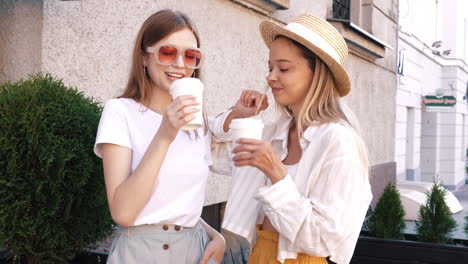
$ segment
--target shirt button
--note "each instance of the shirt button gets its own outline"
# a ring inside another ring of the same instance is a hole
[[[169,246],[168,244],[164,244],[163,247],[164,250],[166,250],[170,247]]]
[[[168,230],[168,226],[167,225],[163,225],[163,230],[166,231]]]
[[[179,231],[180,230],[180,226],[177,225],[174,227],[175,231]]]

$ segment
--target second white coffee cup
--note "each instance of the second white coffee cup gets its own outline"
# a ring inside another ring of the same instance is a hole
[[[233,147],[234,149],[238,145],[236,141],[241,138],[262,139],[262,132],[264,126],[261,119],[249,118],[242,118],[240,119],[234,119],[232,120],[229,128],[232,133]]]
[[[186,130],[191,130],[196,129],[202,126],[203,122],[203,115],[202,111],[203,107],[203,95],[204,85],[199,79],[195,78],[184,78],[177,80],[172,83],[169,91],[174,100],[175,99],[180,96],[185,95],[191,95],[195,97],[197,102],[200,104],[195,107],[201,111],[194,114],[196,118],[181,128],[181,129]]]

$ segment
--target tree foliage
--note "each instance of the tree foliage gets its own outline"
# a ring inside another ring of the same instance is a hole
[[[77,251],[94,245],[108,236],[113,226],[107,205],[101,162],[99,158],[94,155],[92,150],[102,108],[94,99],[88,98],[74,88],[69,88],[49,74],[38,74],[17,82],[3,82],[0,87],[0,246],[11,249],[19,256],[25,256],[31,263],[61,263],[73,258]]]
[[[393,184],[388,184],[378,202],[369,219],[369,228],[370,234],[376,237],[390,239],[404,239],[403,233],[406,226],[404,219],[405,212],[401,201],[399,192]]]
[[[446,191],[439,183],[435,183],[428,195],[426,203],[420,207],[419,216],[419,222],[416,223],[417,235],[418,240],[426,242],[437,243],[451,243],[451,235],[457,225],[451,214],[450,210],[444,199]]]

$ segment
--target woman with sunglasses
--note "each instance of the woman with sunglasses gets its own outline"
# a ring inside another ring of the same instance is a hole
[[[306,14],[300,16],[283,28],[271,22],[263,22],[260,27],[262,36],[269,49],[268,73],[267,80],[277,104],[282,111],[277,121],[264,129],[263,140],[245,139],[238,140],[239,145],[233,149],[234,157],[233,184],[223,220],[223,228],[246,237],[250,242],[254,242],[248,264],[277,263],[325,264],[329,263],[348,264],[351,259],[364,218],[372,197],[368,175],[368,160],[365,145],[353,126],[352,112],[344,112],[339,99],[350,92],[350,80],[343,66],[349,50],[344,39],[332,25],[320,18]],[[242,95],[238,103],[254,109],[261,96],[257,91]],[[235,119],[237,111],[235,107],[226,120]]]
[[[129,81],[122,95],[118,98],[107,101],[103,111],[99,126],[94,150],[97,155],[102,157],[108,202],[112,218],[120,226],[109,253],[108,263],[214,263],[220,263],[224,253],[225,243],[223,237],[200,218],[202,210],[206,183],[211,161],[210,150],[211,134],[207,132],[206,126],[191,132],[179,131],[182,127],[194,118],[199,103],[191,96],[181,96],[173,99],[169,93],[171,82],[186,77],[197,77],[203,56],[199,48],[200,42],[197,34],[187,16],[179,12],[168,10],[162,10],[150,16],[143,24],[136,39]]]

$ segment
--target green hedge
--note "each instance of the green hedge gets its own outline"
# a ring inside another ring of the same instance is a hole
[[[12,249],[19,257],[25,257],[31,263],[62,263],[74,257],[78,250],[93,246],[108,236],[113,227],[106,200],[101,161],[92,151],[100,115],[102,110],[98,102],[85,96],[75,89],[66,87],[62,82],[47,74],[38,74],[14,83],[5,81],[0,86],[0,246]]]
[[[464,230],[467,236],[468,236],[468,216],[466,216],[465,219],[465,223]]]

